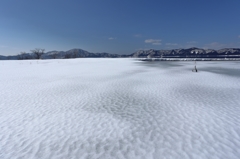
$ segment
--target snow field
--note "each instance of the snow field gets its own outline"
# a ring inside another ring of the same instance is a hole
[[[212,158],[227,158],[236,159],[240,157],[240,101],[239,97],[240,91],[240,62],[197,62],[198,73],[191,72],[194,62],[142,62],[130,59],[70,59],[68,60],[48,60],[0,61],[0,158],[6,159],[11,158],[94,158],[127,158],[131,159],[138,158],[164,158],[168,159],[185,158],[193,159]]]

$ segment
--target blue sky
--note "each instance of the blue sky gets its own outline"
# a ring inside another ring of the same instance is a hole
[[[17,54],[23,51],[28,52],[35,48],[43,48],[47,51],[57,50],[66,51],[73,48],[80,48],[92,52],[104,52],[122,54],[129,54],[141,49],[168,49],[196,47],[217,49],[229,47],[240,47],[240,0],[221,1],[217,0],[117,0],[1,0],[0,5],[0,55],[12,55]]]

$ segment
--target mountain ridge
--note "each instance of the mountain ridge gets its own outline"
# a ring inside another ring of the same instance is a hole
[[[78,48],[67,50],[69,51],[55,51],[57,50],[47,52],[42,54],[40,59],[58,59],[79,58],[127,58],[131,57],[136,58],[166,58],[164,57],[171,58],[191,58],[195,57],[197,58],[228,57],[240,58],[240,48],[225,48],[217,50],[211,49],[203,49],[195,47],[191,47],[193,48],[182,49],[160,50],[151,49],[147,50],[139,50],[133,53],[128,55],[124,55],[114,54],[104,52],[100,53],[94,53],[81,49],[76,49]],[[26,54],[21,54],[9,56],[6,56],[0,55],[0,60],[11,60],[32,59],[36,59],[34,53],[24,53]]]

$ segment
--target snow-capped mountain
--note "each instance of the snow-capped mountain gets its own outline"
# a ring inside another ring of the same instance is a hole
[[[148,50],[141,50],[134,52],[136,53],[131,54],[132,57],[157,57],[155,58],[162,57],[211,57],[234,56],[240,56],[240,49],[236,48],[228,48],[219,50],[207,49],[202,49],[194,47],[193,48],[183,49],[164,50],[152,50],[154,49]]]
[[[240,58],[240,49],[238,48],[227,48],[218,50],[208,49],[204,49],[193,47],[194,48],[183,49],[161,50],[156,50],[152,49],[148,50],[140,50],[128,55],[122,55],[106,53],[92,53],[85,50],[79,49],[73,49],[66,51],[52,51],[45,53],[41,54],[41,59],[58,59],[79,58],[114,58],[125,57],[144,58],[148,57],[151,58],[158,58],[162,57],[163,58],[165,57],[170,58],[172,57],[193,58],[197,57],[202,58],[208,58],[214,57],[212,58],[221,57],[229,57]],[[1,56],[0,54],[0,60],[9,60],[32,59],[36,59],[36,56],[32,53],[24,53],[26,54],[21,54],[13,56]]]

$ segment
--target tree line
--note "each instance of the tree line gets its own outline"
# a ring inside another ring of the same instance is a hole
[[[19,55],[18,53],[18,58],[19,60],[30,59],[41,59],[42,55],[45,53],[45,49],[37,48],[33,50],[30,50],[32,54],[31,55],[26,53],[27,52],[21,52]],[[83,57],[78,55],[78,51],[76,50],[75,49],[73,53],[66,53],[63,58],[67,59],[72,58],[79,58]],[[58,53],[56,52],[52,52],[54,53],[51,53],[50,57],[53,59],[59,58],[58,57]]]

